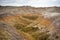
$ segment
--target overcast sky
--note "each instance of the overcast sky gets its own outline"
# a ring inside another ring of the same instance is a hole
[[[54,6],[60,6],[60,0],[0,0],[0,5],[9,6],[25,6],[23,5],[27,6],[28,4],[28,6],[41,7]]]

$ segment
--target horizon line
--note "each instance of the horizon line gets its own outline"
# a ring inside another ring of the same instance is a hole
[[[25,5],[19,6],[7,5],[0,5],[1,6],[6,6],[17,7],[24,7],[22,6],[26,7],[36,7],[36,6],[30,6],[26,5],[26,6]],[[60,7],[60,6],[37,6],[39,7]]]

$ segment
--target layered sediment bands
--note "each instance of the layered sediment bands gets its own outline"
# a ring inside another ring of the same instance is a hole
[[[29,17],[28,14],[17,14],[13,16],[11,15],[11,16],[3,17],[4,15],[2,15],[2,18],[0,18],[0,21],[3,21],[12,25],[15,25],[15,23],[23,24],[23,25],[26,25],[29,24],[34,21],[34,19],[36,20],[40,15],[37,14],[29,14]],[[24,15],[25,17],[23,17]],[[25,17],[27,17],[25,18]],[[33,18],[32,18],[33,17]],[[37,17],[37,18],[36,18]]]
[[[0,40],[24,40],[22,34],[21,34],[13,27],[6,24],[7,23],[0,22]]]
[[[33,7],[0,7],[1,10],[0,10],[0,40],[60,40],[60,15],[59,14],[60,14],[59,10],[60,11],[59,9],[60,9],[60,7],[33,8]],[[58,13],[58,15],[55,16],[56,13]],[[54,14],[53,16],[52,14]],[[17,28],[15,29],[15,28]],[[50,14],[51,14],[51,15]],[[52,15],[52,16],[51,15]],[[59,16],[58,15],[59,15]]]

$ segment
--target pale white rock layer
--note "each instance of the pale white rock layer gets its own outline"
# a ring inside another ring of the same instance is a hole
[[[42,16],[43,14],[44,18],[48,18],[53,17],[60,15],[60,13],[43,13]]]

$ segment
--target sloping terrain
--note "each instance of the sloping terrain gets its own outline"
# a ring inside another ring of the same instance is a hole
[[[15,28],[10,26],[3,22],[0,22],[0,40],[21,40],[19,39],[23,40],[23,36],[22,38],[21,34],[19,34]]]
[[[4,33],[6,30],[3,29],[7,29],[8,31],[6,32],[9,33],[8,35],[4,34],[7,38],[6,40],[60,40],[60,35],[59,34],[60,34],[60,30],[59,31],[57,31],[59,29],[60,26],[59,25],[60,25],[60,19],[59,18],[60,18],[60,7],[46,7],[46,8],[34,8],[34,7],[24,7],[24,6],[23,7],[0,7],[0,22],[4,22],[4,23],[7,23],[8,27],[7,26],[5,27],[4,25],[2,26],[2,23],[0,23],[1,24],[0,27],[4,27],[1,29],[0,30],[4,30]],[[11,38],[10,36],[12,35],[12,39],[8,39],[9,37]],[[17,34],[14,35],[13,33],[16,33],[17,32]],[[10,31],[11,33],[8,32]],[[2,35],[3,33],[1,32]],[[9,28],[10,30],[8,30]],[[22,34],[20,35],[20,33]],[[9,27],[12,26],[12,27]],[[56,19],[58,19],[56,20]],[[11,25],[9,26],[9,25]],[[17,30],[15,31],[15,30]],[[56,33],[56,32],[58,32]],[[56,34],[54,35],[54,34]],[[8,36],[9,35],[9,37]],[[17,35],[19,35],[17,36]],[[20,37],[22,37],[20,38]],[[13,39],[13,38],[15,38]],[[7,27],[7,28],[6,28]],[[19,33],[18,32],[19,32]],[[10,35],[11,34],[11,35]],[[59,35],[59,36],[58,35]],[[18,38],[17,37],[18,37]],[[17,38],[17,39],[16,39]],[[3,40],[3,39],[2,40]]]

